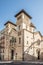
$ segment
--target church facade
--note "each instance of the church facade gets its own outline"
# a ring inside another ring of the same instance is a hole
[[[43,37],[40,32],[41,31],[36,31],[35,32],[36,28],[32,22],[31,21],[32,17],[28,14],[27,13],[26,11],[22,10],[20,12],[15,15],[16,19],[16,24],[12,23],[11,21],[7,21],[4,25],[5,25],[5,28],[1,31],[0,32],[0,60],[22,60],[20,61],[24,60],[28,61],[29,60],[43,60]]]

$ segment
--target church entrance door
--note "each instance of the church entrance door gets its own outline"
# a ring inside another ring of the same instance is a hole
[[[11,50],[11,60],[15,59],[14,58],[14,50]]]

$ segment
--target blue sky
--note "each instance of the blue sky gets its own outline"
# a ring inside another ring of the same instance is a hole
[[[36,27],[38,31],[40,31],[43,35],[43,0],[0,0],[0,29],[1,31],[4,27],[4,23],[8,21],[9,20],[15,23],[16,22],[16,18],[13,16],[20,11],[22,9],[26,10],[26,12],[32,16],[32,20],[31,20]]]

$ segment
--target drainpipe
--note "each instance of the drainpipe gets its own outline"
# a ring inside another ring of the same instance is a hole
[[[22,61],[24,61],[24,29],[23,31],[23,36],[22,40],[23,38],[22,47]]]

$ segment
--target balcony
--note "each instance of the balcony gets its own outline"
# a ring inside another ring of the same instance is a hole
[[[10,46],[13,47],[16,45],[16,38],[14,37],[13,36],[10,40]]]

